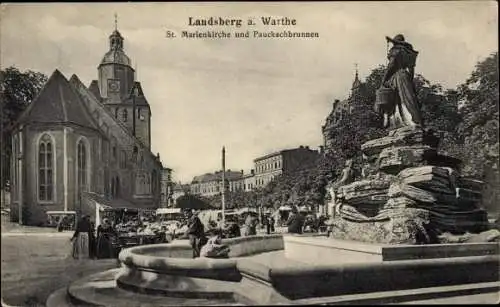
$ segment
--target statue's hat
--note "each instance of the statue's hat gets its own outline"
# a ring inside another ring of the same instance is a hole
[[[393,38],[389,38],[391,37],[386,36],[386,40],[394,44],[407,45],[409,45],[410,44],[406,42],[404,36],[402,34],[398,34]]]

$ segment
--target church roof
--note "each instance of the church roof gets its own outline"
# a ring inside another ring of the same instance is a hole
[[[131,62],[130,58],[126,55],[124,51],[120,49],[112,49],[114,50],[109,50],[104,56],[101,62],[101,65],[106,64],[120,64],[124,65],[131,66]]]
[[[96,98],[100,100],[101,98],[100,90],[98,85],[98,81],[96,80],[92,80],[91,84],[89,85],[89,89]]]
[[[133,103],[133,97],[135,97],[135,103],[138,105],[146,105],[150,106],[145,96],[140,82],[136,81],[135,81],[133,86],[131,90],[130,91],[129,95],[125,100],[126,103]]]
[[[24,122],[47,123],[71,123],[98,130],[97,126],[89,114],[83,103],[71,85],[61,72],[56,69],[46,83],[38,95],[26,110],[20,117],[18,123]]]

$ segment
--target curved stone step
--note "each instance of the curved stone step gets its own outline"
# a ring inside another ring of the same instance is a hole
[[[162,295],[152,295],[147,292],[145,294],[132,291],[125,290],[118,287],[115,279],[121,269],[113,269],[107,271],[91,275],[72,283],[68,288],[67,294],[72,304],[76,305],[97,306],[106,306],[110,307],[119,306],[127,307],[166,306],[196,306],[243,305],[234,300],[233,296],[218,297],[213,294],[217,291],[227,293],[227,290],[220,289],[221,285],[215,285],[195,288],[200,291],[191,291],[191,289],[183,289],[162,291]],[[190,280],[189,283],[193,283],[193,278],[176,276],[176,278]],[[212,280],[202,280],[201,283],[209,284],[218,281]],[[200,283],[197,279],[195,282]]]
[[[47,300],[45,306],[48,307],[76,307],[71,302],[67,294],[67,287],[64,287],[57,290],[50,295]]]

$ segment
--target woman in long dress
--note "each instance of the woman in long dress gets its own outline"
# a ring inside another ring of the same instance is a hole
[[[83,216],[77,224],[76,229],[72,238],[70,239],[73,243],[73,258],[81,260],[82,259],[90,259],[90,253],[89,246],[90,248],[91,225],[90,220],[88,216]]]
[[[392,38],[386,37],[387,41],[391,42],[394,46],[389,50],[388,57],[389,63],[383,79],[381,88],[391,89],[396,93],[391,101],[377,101],[376,105],[376,109],[384,114],[384,127],[398,128],[407,126],[414,127],[423,125],[419,102],[416,94],[415,87],[413,82],[415,65],[418,52],[414,50],[412,45],[406,42],[403,35],[399,34]]]
[[[97,248],[96,253],[98,259],[110,258],[114,258],[115,254],[113,245],[112,243],[116,235],[116,233],[111,224],[107,218],[103,219],[103,224],[99,225],[97,229]]]

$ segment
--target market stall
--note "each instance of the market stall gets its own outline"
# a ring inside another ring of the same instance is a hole
[[[156,210],[146,207],[141,207],[122,199],[107,199],[93,193],[86,193],[86,197],[87,201],[92,202],[95,207],[95,212],[92,219],[95,224],[96,230],[106,217],[115,230],[116,238],[112,241],[117,253],[124,248],[144,244],[162,243],[167,241],[166,234],[161,232],[161,227],[155,227],[154,219],[156,215]]]

